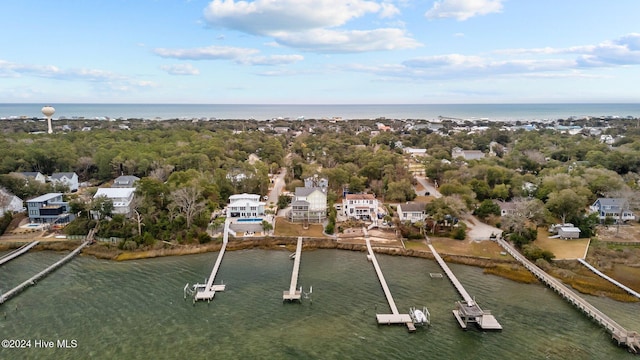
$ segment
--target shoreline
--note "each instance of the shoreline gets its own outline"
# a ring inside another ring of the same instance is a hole
[[[160,257],[191,255],[219,251],[223,243],[214,240],[208,244],[188,245],[175,245],[171,247],[134,251],[122,251],[113,245],[105,243],[95,243],[82,250],[81,254],[92,256],[97,259],[116,261],[122,261],[148,259]],[[534,275],[513,259],[499,259],[465,255],[441,253],[442,258],[447,262],[482,268],[485,274],[493,275],[517,282],[528,284],[540,283]],[[555,262],[547,271],[581,293],[590,295],[607,297],[620,302],[638,302],[639,300],[627,294],[622,290],[607,283],[600,282],[600,278],[594,275],[592,283],[584,287],[584,279],[575,285],[575,274],[565,274],[567,269],[573,267],[562,262]],[[274,238],[245,239],[229,241],[227,251],[255,249],[270,250],[295,251],[296,239],[272,237]],[[339,242],[333,239],[313,238],[307,238],[303,244],[303,250],[327,249],[366,252],[366,245],[352,242]],[[373,245],[377,253],[389,255],[414,257],[435,260],[433,255],[430,251]],[[31,251],[70,251],[76,248],[81,241],[52,241],[38,244]],[[0,243],[0,251],[9,250],[18,246],[17,242]]]

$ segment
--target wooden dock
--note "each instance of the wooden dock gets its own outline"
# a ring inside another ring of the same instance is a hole
[[[454,286],[463,298],[465,302],[456,302],[456,308],[452,312],[462,328],[466,330],[469,323],[475,323],[483,330],[502,330],[502,327],[491,313],[486,310],[482,310],[472,297],[468,293],[432,245],[428,243],[428,246],[433,254],[435,259],[448,277]]]
[[[366,244],[368,252],[368,259],[372,262],[387,300],[392,313],[390,314],[376,314],[378,324],[405,324],[410,332],[414,332],[416,329],[410,314],[400,314],[387,284],[381,269],[378,263],[371,245],[369,238],[365,236]]]
[[[38,241],[33,241],[7,254],[1,258],[0,259],[0,265],[2,265],[7,262],[25,253],[35,246],[40,242]]]
[[[587,262],[583,259],[579,258],[578,261],[590,270],[599,276],[617,286],[636,298],[640,298],[640,293],[628,287],[603,273]]]
[[[283,301],[291,301],[296,300],[300,301],[301,297],[301,290],[297,290],[297,283],[300,263],[301,259],[302,243],[302,237],[298,237],[296,251],[294,259],[294,263],[291,278],[290,287],[288,291],[283,291]]]
[[[227,246],[230,229],[229,228],[230,224],[230,220],[226,220],[224,227],[223,239],[223,243],[213,268],[207,282],[204,286],[199,286],[196,283],[196,291],[194,295],[194,301],[203,300],[210,301],[214,296],[216,291],[225,291],[225,284],[215,285],[213,284],[221,263]]]
[[[567,287],[560,281],[543,271],[517,251],[508,243],[501,239],[497,239],[498,244],[502,247],[512,256],[537,277],[542,282],[576,307],[593,320],[602,326],[612,335],[612,339],[620,345],[626,346],[632,353],[640,353],[640,335],[635,331],[629,331],[610,318],[588,302]]]
[[[83,243],[69,254],[62,259],[58,261],[14,288],[0,296],[0,305],[6,301],[32,285],[35,285],[37,281],[44,277],[55,270],[62,265],[67,262],[74,257],[86,246],[91,243],[91,237],[88,238],[90,239],[83,242]]]

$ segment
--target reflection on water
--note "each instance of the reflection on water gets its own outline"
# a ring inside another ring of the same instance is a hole
[[[452,264],[452,270],[484,309],[490,309],[504,328],[502,332],[461,331],[451,312],[459,296],[448,279],[430,279],[429,272],[442,272],[432,260],[377,255],[398,308],[403,312],[412,306],[427,306],[432,316],[432,326],[409,334],[404,326],[377,326],[375,312],[388,312],[388,305],[371,264],[364,253],[332,250],[305,251],[302,255],[299,284],[306,288],[313,286],[312,301],[291,304],[282,302],[282,291],[288,289],[293,264],[287,251],[244,250],[227,252],[217,277],[227,285],[225,292],[218,292],[211,304],[184,301],[182,289],[186,283],[202,282],[213,266],[217,253],[122,262],[112,262],[86,257],[76,258],[23,293],[0,306],[0,312],[6,313],[6,319],[0,318],[0,332],[4,338],[57,340],[74,338],[79,343],[76,349],[0,349],[0,358],[160,358],[369,359],[373,358],[400,359],[420,357],[434,359],[605,359],[633,357],[625,349],[616,347],[607,333],[542,285],[525,285],[482,273],[482,269]],[[0,290],[6,291],[64,255],[51,252],[33,252],[0,267]],[[639,306],[598,298],[597,307],[629,328],[640,324]]]

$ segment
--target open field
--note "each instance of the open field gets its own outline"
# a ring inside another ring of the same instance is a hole
[[[495,259],[501,259],[512,258],[508,255],[502,255],[503,250],[496,242],[490,241],[455,240],[448,238],[439,238],[431,238],[431,242],[434,247],[439,253],[446,254],[468,256]]]
[[[636,242],[640,245],[640,224],[634,223],[630,223],[627,225],[623,225],[619,226],[614,225],[610,226],[599,226],[597,230],[597,236],[600,241],[623,242]]]

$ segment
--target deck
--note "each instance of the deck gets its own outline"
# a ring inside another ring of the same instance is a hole
[[[225,291],[225,284],[215,285],[213,284],[223,258],[227,246],[230,229],[229,228],[230,224],[230,220],[226,220],[224,227],[223,243],[213,268],[206,284],[202,287],[198,288],[194,296],[194,301],[205,300],[209,301],[213,299],[216,291]]]
[[[302,242],[302,237],[298,237],[297,242],[296,251],[294,259],[294,263],[291,278],[290,287],[288,291],[283,291],[283,301],[301,300],[301,290],[297,290],[297,283],[300,264],[301,260]]]
[[[370,240],[366,235],[365,239],[368,252],[368,259],[372,262],[387,300],[392,313],[390,314],[376,314],[378,324],[405,324],[410,332],[416,331],[416,329],[411,317],[409,314],[400,314],[390,291],[371,245]]]

